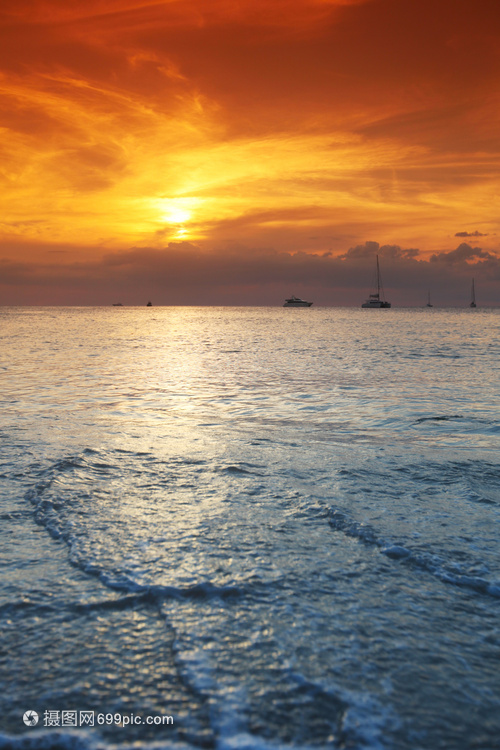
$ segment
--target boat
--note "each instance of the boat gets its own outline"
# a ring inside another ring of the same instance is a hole
[[[475,296],[475,292],[474,277],[472,280],[471,295],[470,309],[471,308],[477,308]]]
[[[149,307],[153,306],[152,305],[152,302],[150,301],[149,300],[146,306]]]
[[[285,300],[284,307],[310,307],[313,303],[304,300],[293,295],[291,297]]]
[[[113,306],[119,307],[124,305],[121,303],[113,303]]]
[[[428,300],[426,306],[427,307],[433,307],[433,306],[430,300],[430,290],[428,293]]]
[[[362,308],[374,309],[377,308],[390,308],[392,304],[384,299],[384,293],[381,280],[378,254],[376,257],[377,285],[377,292],[370,294],[368,299],[362,304]]]

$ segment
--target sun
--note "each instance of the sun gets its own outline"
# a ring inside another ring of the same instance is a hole
[[[200,199],[192,197],[177,197],[173,198],[162,198],[154,200],[154,206],[160,220],[169,224],[176,225],[183,225],[190,221],[193,217],[193,211],[202,203]]]
[[[150,203],[156,216],[156,222],[170,227],[169,234],[174,239],[187,239],[191,234],[190,223],[192,223],[203,200],[195,197],[182,197],[164,198],[153,199]]]
[[[166,211],[162,217],[165,222],[172,224],[183,224],[187,222],[191,219],[192,215],[192,211],[184,208],[178,207],[173,206]]]

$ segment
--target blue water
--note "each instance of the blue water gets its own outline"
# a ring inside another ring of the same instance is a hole
[[[275,308],[111,308],[1,308],[0,613],[2,630],[0,716],[0,748],[150,749],[159,748],[390,750],[492,750],[500,747],[500,450],[500,310]],[[26,710],[38,713],[36,726],[22,722]],[[93,712],[94,726],[81,721],[80,711]]]

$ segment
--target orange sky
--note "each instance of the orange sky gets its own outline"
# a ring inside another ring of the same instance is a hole
[[[374,252],[384,257],[385,279],[397,304],[420,304],[429,286],[448,287],[442,303],[458,303],[475,275],[487,304],[499,304],[500,11],[496,0],[135,0],[3,0],[0,12],[0,193],[0,304],[107,304],[118,297],[127,304],[141,304],[151,296],[156,303],[281,304],[283,294],[310,295],[320,304],[358,304],[371,282]]]

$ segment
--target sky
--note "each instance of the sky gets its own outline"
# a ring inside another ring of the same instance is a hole
[[[473,277],[479,306],[500,305],[500,14],[498,0],[3,0],[0,11],[0,305],[123,304],[279,305],[292,293],[321,305],[360,305],[371,290],[378,253],[387,297],[397,306],[424,305],[430,290],[434,304],[468,306]]]

